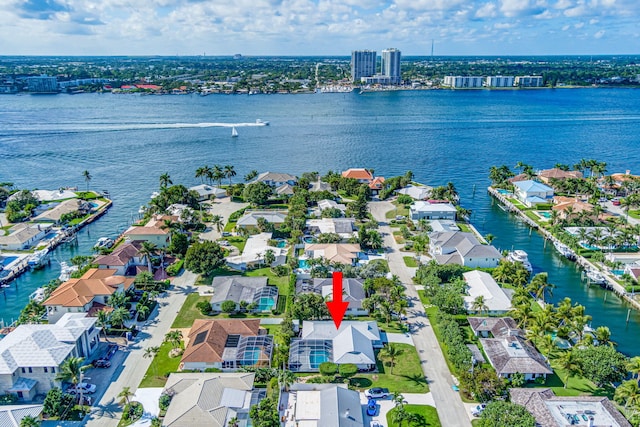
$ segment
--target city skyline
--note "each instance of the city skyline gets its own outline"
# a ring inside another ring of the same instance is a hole
[[[4,55],[229,55],[237,53],[248,55],[346,55],[346,50],[370,48],[379,50],[394,45],[406,56],[427,56],[431,54],[431,42],[435,40],[435,55],[587,55],[640,53],[640,31],[636,27],[640,4],[633,0],[499,0],[491,1],[455,0],[382,0],[373,2],[360,0],[240,0],[231,4],[222,1],[160,0],[137,2],[130,0],[7,0],[0,8],[0,40]]]

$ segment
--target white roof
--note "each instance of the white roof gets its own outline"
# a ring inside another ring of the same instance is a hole
[[[299,427],[364,427],[364,420],[359,393],[354,390],[350,390],[343,384],[305,384],[297,383],[290,386],[289,401],[289,406],[294,406],[295,420],[295,425]]]
[[[18,405],[0,406],[0,426],[5,427],[19,427],[22,419],[27,416],[31,416],[37,419],[42,411],[44,405],[36,404],[34,405]]]
[[[44,202],[47,201],[67,199],[72,198],[76,198],[77,194],[75,192],[68,190],[65,189],[61,190],[33,190],[32,193],[37,199]]]
[[[322,218],[320,219],[310,219],[306,221],[306,226],[309,228],[317,228],[320,233],[329,233],[351,236],[353,233],[355,226],[355,218]]]
[[[519,181],[513,182],[513,185],[518,188],[522,191],[527,192],[553,192],[553,188],[541,183],[531,180],[526,180],[524,181]]]
[[[511,302],[509,298],[496,282],[490,274],[477,270],[464,273],[463,276],[468,286],[468,296],[464,297],[465,301],[465,305],[468,310],[472,310],[473,301],[479,296],[483,296],[486,305],[489,311],[507,311],[511,309]]]
[[[195,191],[202,197],[213,195],[217,197],[221,196],[226,195],[226,191],[217,187],[212,186],[205,184],[201,184],[189,188],[190,191]]]
[[[244,214],[237,222],[237,226],[256,226],[258,223],[258,218],[264,218],[267,222],[277,224],[281,224],[285,222],[286,214],[287,213],[275,211],[267,211],[249,211]]]
[[[341,324],[339,329],[336,329],[333,321],[303,321],[301,339],[333,339],[342,332],[347,329],[352,328],[359,330],[365,337],[372,341],[380,341],[380,332],[376,322],[374,321],[343,321]]]
[[[406,187],[395,191],[397,194],[401,194],[408,195],[414,199],[419,200],[423,200],[429,197],[433,189],[432,187],[428,186],[416,186],[410,185]]]
[[[422,212],[451,212],[456,213],[457,211],[454,205],[450,203],[430,203],[426,201],[416,201],[411,207],[411,211]]]
[[[21,325],[7,335],[4,339],[0,340],[0,374],[13,374],[19,367],[58,367],[74,349],[77,339],[95,323],[98,319],[86,317],[86,313],[67,313],[55,324],[33,324]]]
[[[337,203],[333,200],[328,199],[324,199],[317,202],[318,208],[321,212],[322,211],[333,208],[338,209],[342,211],[346,211],[346,205]]]
[[[271,246],[268,243],[272,236],[272,233],[262,233],[248,237],[242,255],[227,257],[226,260],[230,263],[234,264],[251,263],[263,260],[267,249],[271,249],[276,257],[286,256],[287,250],[288,249]]]

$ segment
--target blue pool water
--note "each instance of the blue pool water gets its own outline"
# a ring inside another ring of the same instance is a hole
[[[94,202],[90,202],[89,204],[92,209],[94,209],[98,207],[99,206],[98,204]]]
[[[307,269],[309,268],[309,264],[307,260],[299,260],[298,266],[302,269]]]
[[[503,189],[499,189],[497,190],[500,194],[504,195],[508,195],[512,193],[507,190]]]
[[[279,248],[284,248],[286,245],[286,241],[282,240],[280,241],[278,241],[277,246]]]
[[[244,353],[243,358],[243,363],[246,365],[255,365],[259,361],[261,352],[260,348],[256,347],[251,347],[253,348],[247,348]]]
[[[624,274],[624,270],[623,270],[615,269],[617,270],[612,270],[612,273],[617,276],[620,276]]]
[[[275,308],[276,303],[274,299],[272,298],[265,297],[260,299],[258,302],[257,309],[259,311],[269,311],[274,309],[272,308]]]
[[[303,239],[304,242],[307,243],[315,243],[316,241],[316,239],[312,236],[304,236]]]
[[[8,265],[17,259],[19,257],[11,256],[6,256],[0,261],[2,266],[4,267]]]
[[[309,361],[310,359],[310,367],[313,369],[318,369],[320,365],[321,364],[328,361],[328,355],[325,351],[321,351],[315,350],[310,352]]]
[[[551,218],[551,213],[547,211],[538,211],[538,214],[543,217],[549,219]]]

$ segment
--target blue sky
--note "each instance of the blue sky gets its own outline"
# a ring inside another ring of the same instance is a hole
[[[640,54],[640,0],[263,0],[1,0],[0,8],[0,54],[49,55],[226,55],[237,53],[248,55],[348,55],[352,49],[380,49],[397,46],[406,55],[428,55],[434,39],[436,55],[473,55]]]

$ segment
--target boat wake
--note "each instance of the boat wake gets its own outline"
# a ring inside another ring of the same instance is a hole
[[[81,124],[74,123],[64,124],[60,124],[53,126],[48,125],[40,126],[31,126],[29,131],[36,131],[40,132],[44,131],[53,132],[101,132],[120,131],[143,130],[172,129],[207,128],[213,128],[218,127],[222,128],[261,127],[268,126],[269,122],[259,120],[255,122],[226,123],[222,122],[179,123],[140,123],[118,124],[97,124],[93,123]]]

